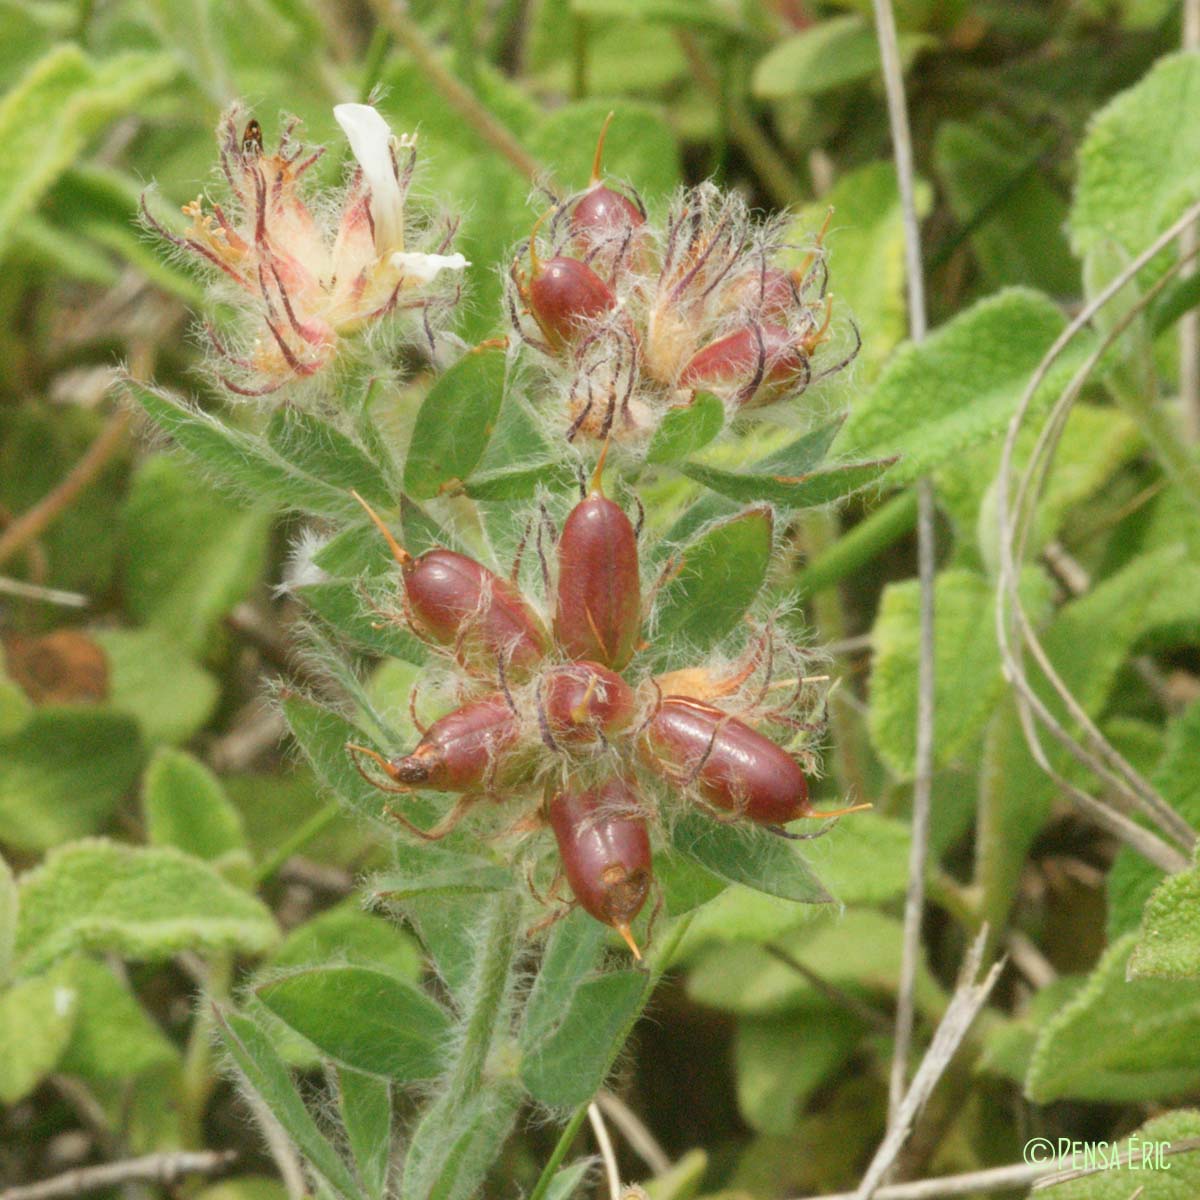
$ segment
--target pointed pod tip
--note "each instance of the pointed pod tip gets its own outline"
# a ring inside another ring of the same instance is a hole
[[[629,947],[636,961],[643,962],[643,956],[633,936],[632,931],[628,923],[622,923],[614,925],[614,927]]]
[[[379,530],[384,537],[396,562],[402,567],[407,566],[414,557],[400,545],[383,520],[356,490],[351,489],[350,493],[357,502],[364,510],[372,522]]]

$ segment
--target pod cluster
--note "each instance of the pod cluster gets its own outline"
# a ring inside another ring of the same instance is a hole
[[[804,765],[769,732],[782,729],[789,739],[819,731],[819,689],[804,675],[803,662],[769,626],[753,638],[740,661],[721,671],[705,667],[654,675],[642,638],[646,620],[636,528],[622,507],[601,492],[598,472],[590,490],[571,508],[560,530],[550,530],[550,553],[538,542],[545,596],[541,606],[509,580],[462,553],[439,547],[416,556],[403,549],[377,514],[366,509],[390,544],[400,575],[398,620],[446,658],[455,686],[456,707],[420,730],[420,740],[409,752],[392,758],[357,744],[348,748],[365,777],[385,791],[403,794],[426,790],[456,794],[459,799],[433,829],[418,829],[394,806],[391,814],[424,839],[444,837],[480,801],[532,800],[517,825],[523,829],[549,827],[556,845],[560,872],[579,907],[621,933],[640,957],[630,928],[653,890],[651,835],[667,803],[676,798],[699,805],[717,820],[748,820],[781,833],[786,823],[813,813]],[[779,678],[780,658],[788,663],[790,678]]]
[[[668,408],[690,404],[699,391],[718,394],[730,415],[799,395],[816,381],[847,366],[860,348],[857,331],[848,319],[835,325],[821,232],[808,248],[789,245],[784,222],[756,220],[742,199],[706,183],[680,193],[661,227],[654,225],[637,193],[612,188],[601,175],[602,131],[589,187],[559,204],[540,219],[510,268],[507,304],[514,340],[527,346],[541,365],[544,388],[565,415],[567,438],[635,440],[653,430]]]

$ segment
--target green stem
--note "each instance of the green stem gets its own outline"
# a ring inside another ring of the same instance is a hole
[[[534,1188],[527,1200],[543,1200],[557,1171],[575,1139],[586,1117],[589,1104],[585,1103],[577,1109],[560,1136]]]
[[[517,952],[521,931],[521,896],[513,890],[497,895],[482,932],[482,950],[476,962],[471,992],[472,1002],[463,1037],[447,1088],[447,1094],[463,1102],[475,1095],[481,1086],[488,1055],[500,1029],[510,980],[512,964]]]
[[[917,512],[916,489],[910,488],[887,501],[819,554],[797,576],[794,587],[799,594],[811,596],[853,574],[915,527]]]
[[[331,824],[341,812],[341,805],[336,802],[331,802],[310,817],[288,838],[275,849],[259,866],[254,875],[254,883],[259,886],[272,877],[288,859]]]
[[[179,1111],[183,1145],[188,1148],[203,1147],[203,1116],[216,1081],[216,1074],[213,1068],[215,1006],[206,1001],[199,1006],[185,1049],[180,1085]],[[228,998],[233,976],[232,957],[216,957],[210,962],[206,989],[208,1000],[222,1000]]]
[[[359,91],[360,102],[367,103],[371,93],[381,76],[384,64],[392,44],[392,34],[381,25],[375,28],[365,54]]]
[[[1200,510],[1200,462],[1189,447],[1180,428],[1173,422],[1160,404],[1142,388],[1135,385],[1122,370],[1114,370],[1108,381],[1117,403],[1133,420],[1164,471],[1179,488],[1194,507]]]
[[[406,49],[418,67],[450,106],[458,112],[477,133],[511,163],[515,169],[533,183],[545,173],[540,165],[510,130],[495,118],[478,97],[445,67],[418,24],[408,13],[404,5],[393,0],[369,0],[381,23],[387,25]]]

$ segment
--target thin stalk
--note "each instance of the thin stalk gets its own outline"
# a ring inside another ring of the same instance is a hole
[[[588,1115],[590,1101],[580,1106],[575,1112],[561,1134],[536,1183],[527,1200],[544,1200],[554,1176],[562,1163]]]
[[[856,572],[913,529],[917,516],[918,504],[915,490],[906,490],[887,500],[868,516],[817,554],[796,576],[795,590],[804,595],[813,595],[832,586]]]
[[[730,134],[740,145],[773,201],[783,208],[794,203],[801,194],[802,188],[790,166],[756,122],[752,113],[732,91],[726,92],[699,39],[689,30],[678,28],[676,38],[689,64],[696,82],[712,99],[722,106]]]
[[[918,563],[920,590],[920,632],[916,742],[912,828],[893,1059],[889,1082],[888,1130],[891,1137],[902,1133],[901,1112],[905,1096],[915,1011],[914,992],[920,953],[920,926],[923,912],[932,791],[935,678],[934,653],[935,500],[932,482],[926,479],[917,484]],[[927,315],[912,148],[895,19],[890,0],[873,0],[904,225],[910,331],[914,344],[923,340],[927,331]]]
[[[289,859],[328,827],[341,814],[341,805],[336,802],[331,802],[310,817],[289,837],[274,850],[259,866],[254,875],[254,883],[259,886],[271,878],[283,865]]]
[[[408,13],[403,5],[392,0],[370,0],[371,6],[379,18],[406,48],[418,67],[450,106],[458,112],[477,133],[511,163],[513,167],[529,181],[534,182],[544,175],[543,168],[508,128],[498,121],[473,92],[445,67],[418,24]]]
[[[1190,441],[1194,444],[1200,441],[1200,312],[1193,309],[1181,318],[1179,332],[1179,377],[1180,395],[1185,423]],[[1200,52],[1200,0],[1183,0],[1182,49],[1194,53]],[[1194,224],[1184,232],[1180,240],[1180,255],[1185,257],[1196,248],[1200,232]],[[1185,277],[1195,272],[1194,264],[1185,269]]]

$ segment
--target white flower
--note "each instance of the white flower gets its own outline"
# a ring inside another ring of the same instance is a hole
[[[346,136],[371,194],[370,206],[374,229],[376,250],[380,257],[390,251],[402,251],[404,247],[404,196],[399,182],[394,147],[396,140],[386,121],[373,106],[355,103],[343,103],[333,107],[334,116]]]

